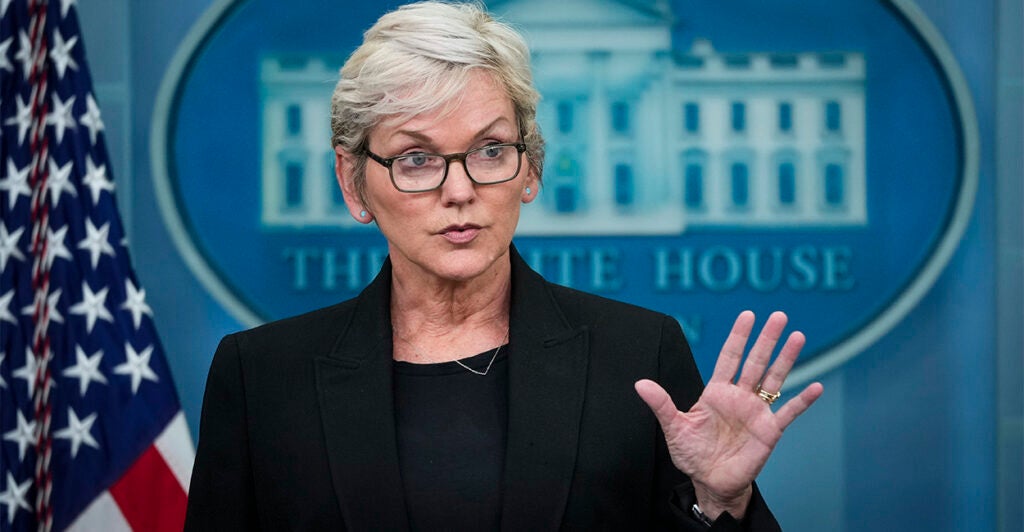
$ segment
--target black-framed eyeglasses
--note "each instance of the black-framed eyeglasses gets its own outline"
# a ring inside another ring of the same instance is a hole
[[[432,191],[442,186],[447,177],[449,166],[452,161],[461,161],[468,177],[475,183],[481,185],[496,184],[509,181],[516,178],[521,168],[522,153],[526,151],[526,145],[520,142],[489,144],[463,153],[437,154],[417,152],[384,158],[377,155],[367,149],[366,154],[372,159],[388,169],[393,186],[401,192],[412,193]]]

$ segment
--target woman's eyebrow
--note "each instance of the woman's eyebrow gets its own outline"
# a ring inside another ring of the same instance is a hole
[[[389,140],[399,136],[404,136],[412,139],[427,145],[433,145],[433,138],[423,133],[419,130],[407,129],[400,129],[389,136]],[[509,123],[512,121],[504,116],[499,116],[484,127],[480,128],[474,136],[476,138],[482,137],[494,132],[495,128],[503,123]]]

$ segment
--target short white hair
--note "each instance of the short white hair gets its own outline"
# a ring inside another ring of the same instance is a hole
[[[455,110],[473,70],[481,69],[490,73],[511,99],[527,151],[528,159],[539,181],[542,172],[544,157],[544,142],[536,122],[536,110],[540,96],[533,84],[529,50],[522,36],[508,25],[496,20],[479,3],[452,3],[425,1],[406,5],[384,15],[364,34],[363,42],[351,55],[343,66],[331,100],[332,146],[339,147],[357,157],[354,170],[355,186],[361,197],[364,193],[367,139],[371,130],[385,120],[393,118],[408,118],[440,109]]]

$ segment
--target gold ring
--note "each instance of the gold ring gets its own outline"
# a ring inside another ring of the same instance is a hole
[[[771,405],[782,396],[781,391],[773,393],[767,391],[763,389],[758,385],[756,392],[759,398],[766,402],[769,405]]]

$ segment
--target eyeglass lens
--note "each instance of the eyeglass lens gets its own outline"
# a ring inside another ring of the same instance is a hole
[[[517,175],[520,163],[519,152],[515,144],[495,144],[482,147],[468,152],[462,157],[457,157],[418,153],[396,157],[391,166],[392,178],[399,189],[408,191],[427,190],[438,187],[445,178],[449,161],[453,159],[461,159],[469,176],[477,183],[486,184],[508,181]]]

